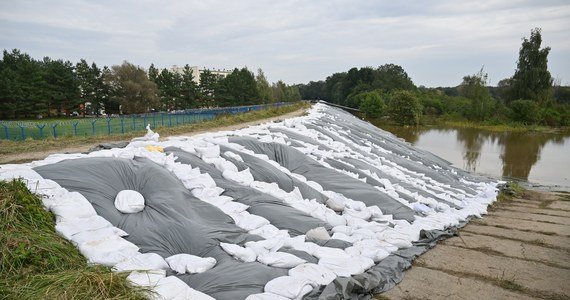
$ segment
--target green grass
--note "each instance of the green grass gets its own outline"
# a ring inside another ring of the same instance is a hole
[[[54,138],[53,137],[41,140],[27,139],[24,141],[4,140],[0,140],[0,155],[5,154],[23,153],[54,150],[68,147],[81,146],[87,144],[91,144],[112,142],[129,140],[135,137],[143,135],[145,132],[141,127],[141,130],[122,134],[118,133],[90,136],[79,136],[67,135],[62,137]],[[197,123],[182,125],[174,127],[162,127],[153,130],[159,133],[162,137],[173,135],[187,134],[196,131],[212,129],[220,127],[234,125],[246,122],[255,121],[281,115],[301,109],[310,107],[310,104],[304,102],[300,102],[289,106],[249,112],[241,114],[231,115],[221,115],[214,119]]]
[[[88,266],[85,259],[73,245],[56,234],[54,228],[54,216],[43,209],[40,199],[29,191],[21,180],[0,181],[0,299],[144,299],[145,290],[132,288],[125,279],[127,274],[112,273],[108,268],[98,266]]]
[[[516,182],[512,181],[506,184],[505,188],[501,190],[497,197],[497,200],[488,207],[489,211],[493,211],[496,210],[502,206],[510,203],[516,198],[521,198],[525,196],[526,190]]]

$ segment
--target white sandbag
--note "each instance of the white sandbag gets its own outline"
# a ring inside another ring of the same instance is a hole
[[[201,199],[202,200],[213,205],[217,207],[219,207],[233,200],[234,199],[228,196],[216,196],[214,197],[213,197]]]
[[[289,270],[288,275],[294,277],[305,278],[309,280],[313,281],[320,285],[327,285],[333,281],[336,277],[335,273],[321,265],[310,263],[305,263],[297,266]]]
[[[412,208],[417,212],[421,214],[426,215],[433,211],[430,207],[424,204],[420,203],[414,203]]]
[[[293,299],[301,299],[305,295],[312,291],[317,285],[312,281],[305,278],[301,278],[289,276],[282,276],[273,279],[266,283],[264,290],[265,292],[277,294],[286,298]]]
[[[316,227],[318,228],[309,229],[311,230],[307,231],[305,235],[307,239],[327,240],[328,240],[331,238],[329,234],[325,228],[323,227]]]
[[[264,253],[258,256],[257,260],[262,263],[269,266],[281,268],[292,268],[296,266],[301,264],[306,263],[306,261],[292,254],[283,252],[267,252],[269,253]]]
[[[374,205],[375,206],[371,206],[367,207],[367,209],[371,214],[371,218],[377,218],[382,216],[383,214],[383,213],[379,207]]]
[[[218,159],[220,160],[217,160],[213,163],[216,168],[217,169],[222,172],[229,171],[237,172],[239,171],[236,165],[231,162],[226,160],[222,158]]]
[[[169,276],[159,280],[156,286],[153,287],[153,291],[159,295],[158,299],[163,300],[184,300],[188,299],[197,300],[215,300],[214,298],[194,289],[190,288],[184,281],[175,276]]]
[[[253,175],[251,173],[249,167],[244,170],[239,172],[228,170],[223,171],[222,176],[223,178],[239,183],[243,185],[248,186],[254,181]]]
[[[216,158],[220,156],[220,146],[218,145],[213,145],[215,146],[203,147],[195,147],[195,151],[203,158]]]
[[[66,203],[62,204],[52,205],[50,210],[55,214],[56,218],[56,222],[61,222],[68,221],[81,218],[89,218],[98,215],[92,205],[88,202],[78,202],[76,203]]]
[[[303,242],[305,243],[297,244],[295,248],[297,250],[304,251],[311,255],[312,255],[320,248],[321,248],[320,246],[314,243],[310,242]]]
[[[139,247],[134,244],[123,239],[117,236],[112,236],[102,240],[96,240],[85,242],[79,245],[78,246],[80,252],[87,258],[89,263],[99,264],[111,267],[122,261],[139,254]]]
[[[234,244],[224,243],[220,243],[221,248],[227,253],[237,259],[244,262],[251,262],[255,261],[257,256],[256,255],[252,249],[242,247],[238,245]]]
[[[59,222],[55,225],[55,229],[58,234],[68,240],[71,240],[72,236],[80,232],[87,231],[91,231],[113,226],[109,221],[98,215],[87,218],[78,218]]]
[[[254,230],[270,223],[268,220],[262,217],[257,215],[253,215],[249,214],[237,220],[236,225],[248,231]]]
[[[341,232],[335,232],[332,236],[333,239],[336,239],[346,241],[352,243],[358,240],[358,239],[352,236],[350,236]]]
[[[233,201],[230,201],[223,204],[223,205],[219,207],[224,213],[229,214],[239,214],[243,212],[249,208],[249,206],[242,203]]]
[[[225,153],[224,151],[224,155],[225,155],[238,161],[243,162],[243,160],[241,156],[235,153],[230,151],[226,151]]]
[[[244,246],[250,248],[259,255],[260,254],[270,252],[275,252],[279,250],[279,249],[283,247],[285,240],[285,238],[271,238],[266,240],[254,241],[246,242]],[[260,249],[261,251],[257,250]]]
[[[401,233],[396,232],[391,230],[386,230],[382,232],[380,232],[375,234],[375,238],[381,241],[384,241],[389,243],[400,248],[408,248],[412,246],[412,245],[411,241],[409,237]]]
[[[145,201],[144,196],[137,191],[133,190],[122,190],[116,195],[115,199],[114,204],[117,209],[118,210],[123,213],[135,213],[139,212],[143,210],[145,206]]]
[[[322,186],[318,183],[314,181],[309,181],[311,180],[307,181],[306,180],[306,184],[313,188],[314,189],[320,192],[323,192],[324,190]]]
[[[353,228],[345,225],[341,225],[333,227],[331,231],[334,233],[342,233],[347,235],[351,235],[353,230]]]
[[[161,270],[155,270],[135,271],[131,272],[127,277],[127,281],[136,286],[151,287],[157,285],[160,280],[166,276],[166,270],[159,269]]]
[[[343,215],[349,215],[353,217],[365,220],[367,220],[371,218],[371,212],[366,209],[365,209],[358,211],[351,208],[346,208],[343,213]]]
[[[118,272],[130,271],[143,270],[165,270],[169,268],[169,266],[165,260],[159,255],[155,253],[145,253],[136,255],[124,261],[118,263],[113,267],[113,271]]]
[[[279,235],[280,230],[272,224],[268,224],[260,227],[256,229],[249,231],[250,234],[258,235],[262,237],[267,239],[275,237]]]
[[[95,240],[102,240],[108,237],[112,236],[116,236],[123,237],[128,235],[126,232],[120,229],[113,226],[109,226],[111,227],[106,227],[94,230],[85,231],[79,232],[73,235],[70,240],[76,245],[82,244],[82,243]]]
[[[220,195],[224,192],[224,189],[216,186],[217,187],[200,188],[196,188],[191,190],[191,194],[199,199],[204,200],[211,198],[216,197]]]
[[[245,300],[288,300],[290,299],[273,293],[265,292],[264,293],[254,294],[248,296]]]
[[[289,237],[284,239],[283,242],[284,242],[283,246],[286,247],[294,248],[295,249],[300,245],[304,243],[305,243],[305,235],[299,235],[295,237]]]
[[[345,217],[340,215],[338,215],[332,211],[326,211],[325,214],[325,221],[329,224],[334,227],[336,226],[347,225],[347,221]]]
[[[214,267],[217,262],[215,258],[209,257],[201,257],[189,254],[182,253],[171,256],[165,259],[171,269],[175,271],[179,274],[189,273],[191,274],[198,273],[202,273]]]
[[[352,275],[363,273],[364,271],[360,263],[355,263],[352,257],[347,258],[329,257],[319,259],[318,265],[322,266],[334,272],[337,276],[344,277],[349,277]]]
[[[351,257],[344,250],[336,248],[326,247],[320,247],[317,249],[312,254],[312,255],[320,259],[325,258],[333,258],[346,259],[350,259]]]
[[[184,185],[187,189],[194,189],[198,188],[202,189],[207,188],[211,188],[216,186],[216,183],[208,173],[204,173],[191,178],[183,179],[182,181]]]

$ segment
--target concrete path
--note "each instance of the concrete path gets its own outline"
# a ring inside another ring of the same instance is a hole
[[[390,291],[375,296],[378,299],[570,299],[570,194],[564,193],[528,191],[524,196],[508,202],[504,202],[491,209],[489,214],[481,219],[474,220],[460,231],[460,235],[444,241],[417,259],[410,270],[406,271],[404,280]]]

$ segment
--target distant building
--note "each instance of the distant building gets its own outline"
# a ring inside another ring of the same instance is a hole
[[[211,72],[212,74],[217,75],[224,77],[228,75],[232,72],[231,70],[221,69],[209,69],[203,68],[201,69],[197,66],[191,66],[190,68],[192,73],[193,79],[195,83],[200,84],[200,74],[207,70]],[[183,74],[184,70],[184,67],[180,67],[176,65],[173,65],[169,70],[169,71],[174,73]]]

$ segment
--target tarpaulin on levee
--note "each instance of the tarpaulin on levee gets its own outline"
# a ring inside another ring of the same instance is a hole
[[[90,262],[106,265],[117,271],[131,272],[128,278],[134,284],[148,286],[156,293],[148,297],[172,299],[336,299],[365,298],[392,287],[400,280],[413,259],[433,246],[437,240],[451,235],[471,217],[486,213],[486,206],[495,200],[497,183],[454,168],[446,161],[427,152],[416,149],[406,142],[343,111],[323,104],[315,104],[306,116],[229,132],[210,133],[189,137],[174,137],[158,142],[158,135],[151,133],[128,144],[102,145],[90,153],[53,155],[44,160],[25,164],[0,166],[0,179],[24,177],[32,191],[42,195],[43,204],[56,215],[56,232],[74,243]]]

